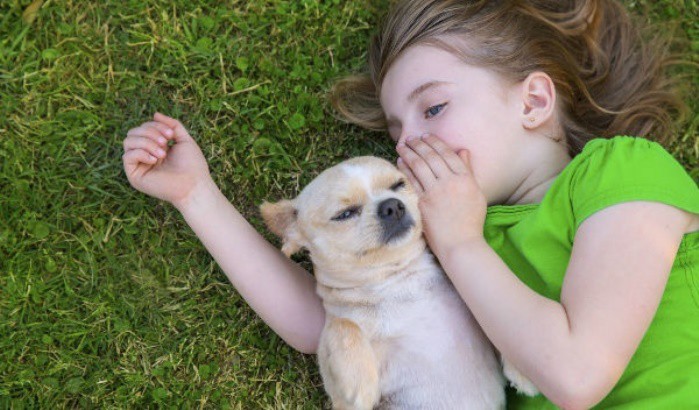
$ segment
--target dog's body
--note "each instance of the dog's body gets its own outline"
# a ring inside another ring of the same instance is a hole
[[[491,346],[460,298],[428,252],[422,252],[398,268],[382,282],[367,286],[344,289],[329,288],[319,283],[318,292],[323,299],[326,310],[326,327],[322,335],[318,353],[321,371],[326,388],[337,407],[372,408],[379,394],[378,408],[385,409],[493,409],[504,407],[504,397],[502,376]],[[357,324],[360,330],[356,336],[367,341],[373,352],[373,358],[358,371],[364,374],[378,373],[378,381],[365,379],[358,385],[343,379],[342,371],[338,372],[332,367],[345,367],[344,359],[351,348],[341,340],[354,331],[351,325],[343,325],[344,319]]]
[[[288,255],[302,248],[309,249],[318,285],[317,290],[324,303],[327,319],[317,351],[321,375],[334,407],[341,409],[494,409],[504,407],[504,378],[492,347],[468,309],[426,247],[415,193],[404,181],[402,174],[389,162],[373,157],[361,157],[346,161],[323,172],[293,200],[263,205],[262,212],[269,227],[284,239],[283,249]]]

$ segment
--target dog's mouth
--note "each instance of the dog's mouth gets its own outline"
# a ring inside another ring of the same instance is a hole
[[[410,230],[415,226],[415,222],[413,220],[410,216],[407,216],[398,221],[392,224],[383,226],[383,230],[381,236],[381,242],[388,245],[393,244],[409,234]]]
[[[379,239],[380,242],[368,248],[364,249],[357,253],[358,257],[363,258],[371,254],[395,247],[399,247],[405,244],[406,240],[411,236],[411,230],[416,229],[416,223],[409,215],[402,219],[402,220],[390,225],[383,225]]]

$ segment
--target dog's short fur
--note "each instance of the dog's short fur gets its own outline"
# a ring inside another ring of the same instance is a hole
[[[295,199],[263,204],[261,210],[268,227],[283,239],[283,250],[288,256],[302,248],[308,249],[314,266],[318,293],[322,297],[326,312],[326,321],[318,349],[318,359],[322,378],[335,409],[494,409],[504,407],[504,379],[493,348],[441,269],[427,249],[423,237],[417,197],[403,175],[389,162],[375,157],[360,157],[345,161],[321,173]]]

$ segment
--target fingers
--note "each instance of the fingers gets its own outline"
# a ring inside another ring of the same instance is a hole
[[[164,158],[167,154],[169,140],[174,138],[176,132],[166,124],[153,121],[150,121],[128,131],[127,136],[123,143],[125,152],[131,149],[144,149],[150,154],[159,158]]]
[[[166,150],[166,144],[159,144],[154,138],[140,133],[142,131],[135,131],[126,137],[123,144],[125,152],[138,149],[146,151],[149,154],[158,158],[163,158],[167,155]]]
[[[158,112],[154,113],[154,119],[155,121],[166,125],[171,128],[174,132],[175,141],[180,142],[186,140],[191,140],[192,138],[184,127],[179,121],[175,119]]]
[[[470,153],[467,149],[463,149],[458,152],[458,156],[463,167],[464,171],[463,173],[470,175],[473,175],[473,172],[470,160]]]
[[[174,137],[174,130],[166,124],[159,122],[154,121],[150,121],[142,124],[138,127],[149,128],[153,128],[158,131],[159,131],[161,135],[168,140]]]
[[[397,167],[408,179],[413,188],[418,194],[422,194],[424,191],[424,189],[420,183],[414,175],[410,169],[400,157],[399,157],[397,161]]]
[[[406,145],[420,157],[429,168],[430,171],[438,178],[446,176],[452,172],[442,156],[442,153],[438,152],[434,147],[427,142],[428,138],[437,139],[434,137],[426,137],[415,138],[407,141]],[[417,166],[422,167],[421,161],[413,157],[409,164],[415,163]],[[413,171],[419,173],[419,170],[413,169]],[[451,150],[445,149],[445,153]]]
[[[131,174],[141,163],[150,165],[154,165],[158,160],[157,158],[151,155],[147,151],[140,149],[133,149],[126,152],[125,153],[122,158],[123,158],[124,167],[129,177]]]
[[[439,179],[455,175],[472,175],[468,150],[463,149],[456,152],[438,138],[432,135],[428,135],[417,139],[413,139],[397,146],[397,150],[400,156],[397,167],[406,175],[418,192],[423,192],[430,189],[437,183]]]
[[[415,178],[425,190],[429,189],[436,183],[438,178],[444,178],[455,173],[458,173],[464,169],[460,162],[459,157],[447,146],[434,136],[425,136],[418,139],[412,139],[403,144],[399,144],[396,148],[403,161],[405,166],[410,170]]]
[[[422,140],[433,149],[446,164],[453,173],[462,174],[467,172],[467,168],[461,156],[448,147],[442,140],[432,135],[428,135]],[[462,150],[458,152],[463,152],[466,150]]]
[[[405,169],[411,173],[404,172],[413,178],[413,185],[420,191],[428,190],[436,183],[437,179],[427,163],[416,153],[412,149],[407,146],[399,146],[397,149]]]
[[[174,131],[165,125],[152,122],[148,122],[131,129],[127,133],[127,137],[134,136],[138,136],[151,138],[154,141],[162,145],[166,145],[169,138],[173,138]],[[169,130],[169,132],[162,130]]]

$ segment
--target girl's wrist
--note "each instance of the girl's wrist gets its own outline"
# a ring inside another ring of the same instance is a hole
[[[475,236],[461,238],[457,241],[453,241],[447,245],[434,248],[432,250],[436,257],[444,264],[445,264],[454,259],[469,253],[475,252],[479,252],[485,248],[482,247],[489,247],[489,246],[482,235],[473,235]]]
[[[215,200],[218,195],[222,195],[219,189],[211,177],[197,182],[187,194],[181,198],[171,201],[171,204],[183,214],[189,213],[196,210],[195,208],[200,207]]]

